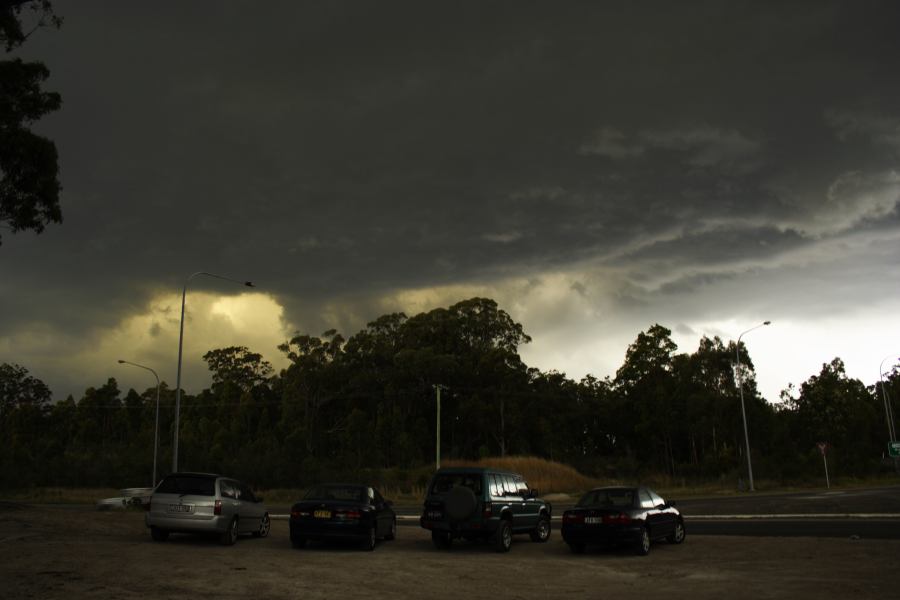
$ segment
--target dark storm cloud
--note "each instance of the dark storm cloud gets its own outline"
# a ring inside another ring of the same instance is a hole
[[[139,310],[159,290],[178,291],[188,273],[203,269],[255,280],[287,306],[290,322],[315,329],[317,302],[345,295],[362,304],[398,289],[488,281],[587,264],[628,270],[622,289],[672,295],[741,273],[747,260],[777,262],[805,245],[894,218],[900,106],[900,5],[890,2],[422,3],[284,3],[146,4],[58,2],[66,23],[60,32],[41,32],[24,50],[49,64],[50,86],[63,94],[64,109],[40,125],[60,146],[65,222],[40,236],[5,236],[0,256],[0,330],[48,324],[76,335]]]

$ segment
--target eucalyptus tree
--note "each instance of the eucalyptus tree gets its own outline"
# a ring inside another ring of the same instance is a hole
[[[43,63],[36,61],[26,62],[19,58],[0,59],[0,226],[15,232],[31,229],[40,234],[49,222],[61,222],[63,216],[59,205],[58,154],[54,142],[31,131],[30,126],[45,115],[61,108],[61,98],[58,93],[45,91],[42,86],[49,76],[49,71]],[[1,0],[0,5],[0,43],[8,54],[23,44],[34,31],[44,27],[59,27],[63,20],[55,15],[50,0]]]

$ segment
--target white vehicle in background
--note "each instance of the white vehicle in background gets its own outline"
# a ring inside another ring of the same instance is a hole
[[[146,506],[149,502],[154,488],[126,488],[119,491],[119,496],[98,500],[96,504],[97,510],[140,508]]]
[[[165,541],[171,533],[212,534],[217,536],[223,545],[233,545],[240,534],[251,534],[256,537],[266,537],[270,528],[270,518],[262,498],[256,498],[247,485],[235,479],[213,474],[195,473],[174,473],[169,475],[154,489],[145,518],[145,522],[155,542]]]

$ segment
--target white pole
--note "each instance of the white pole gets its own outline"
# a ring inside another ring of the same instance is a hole
[[[185,282],[183,289],[180,326],[176,387],[175,416],[173,430],[173,472],[178,472],[178,445],[180,418],[181,378],[184,324],[185,304],[186,292],[187,286],[191,279],[198,276],[203,275],[244,285],[248,287],[255,287],[252,283],[248,281],[243,282],[230,278],[206,272],[197,272],[190,275]]]
[[[770,325],[772,321],[765,321],[763,323],[745,331],[739,335],[736,347],[737,365],[738,385],[739,389],[745,441],[745,445],[749,480],[749,489],[752,493],[755,491],[749,440],[748,428],[743,394],[742,379],[742,374],[740,362],[740,343],[743,335],[760,327]]]
[[[887,395],[884,378],[883,377],[883,366],[885,361],[894,356],[892,355],[888,355],[881,361],[879,369],[879,376],[881,384],[882,395],[889,435],[889,442],[896,441],[896,433],[894,427],[893,417],[889,399]]]
[[[127,364],[141,368],[150,371],[156,379],[157,384],[156,389],[156,409],[154,439],[153,469],[152,476],[151,487],[155,487],[157,480],[157,463],[159,432],[159,415],[160,393],[160,380],[156,371],[148,367],[121,359],[117,361],[121,364]]]
[[[826,453],[824,449],[823,449],[822,453],[825,470],[826,482],[826,488],[830,490],[830,484],[828,471]]]
[[[436,391],[436,470],[440,470],[440,424],[441,402],[441,385],[435,385],[434,387]]]

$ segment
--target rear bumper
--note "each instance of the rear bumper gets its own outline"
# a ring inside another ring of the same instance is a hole
[[[230,518],[225,516],[215,516],[208,518],[193,518],[173,517],[150,513],[145,514],[145,524],[148,528],[153,527],[176,533],[222,533],[227,530],[230,523]]]
[[[578,525],[564,524],[560,530],[563,540],[567,543],[607,545],[620,544],[637,544],[641,539],[641,529],[640,525],[624,526],[596,525]]]
[[[337,540],[367,540],[372,527],[372,523],[362,520],[346,522],[317,521],[313,519],[292,519],[289,522],[291,539],[320,540],[332,539]]]
[[[460,523],[453,523],[442,520],[436,520],[426,519],[423,515],[420,519],[420,526],[426,530],[446,532],[455,537],[466,536],[490,536],[496,531],[499,525],[499,519],[490,519],[486,521],[471,521]]]

